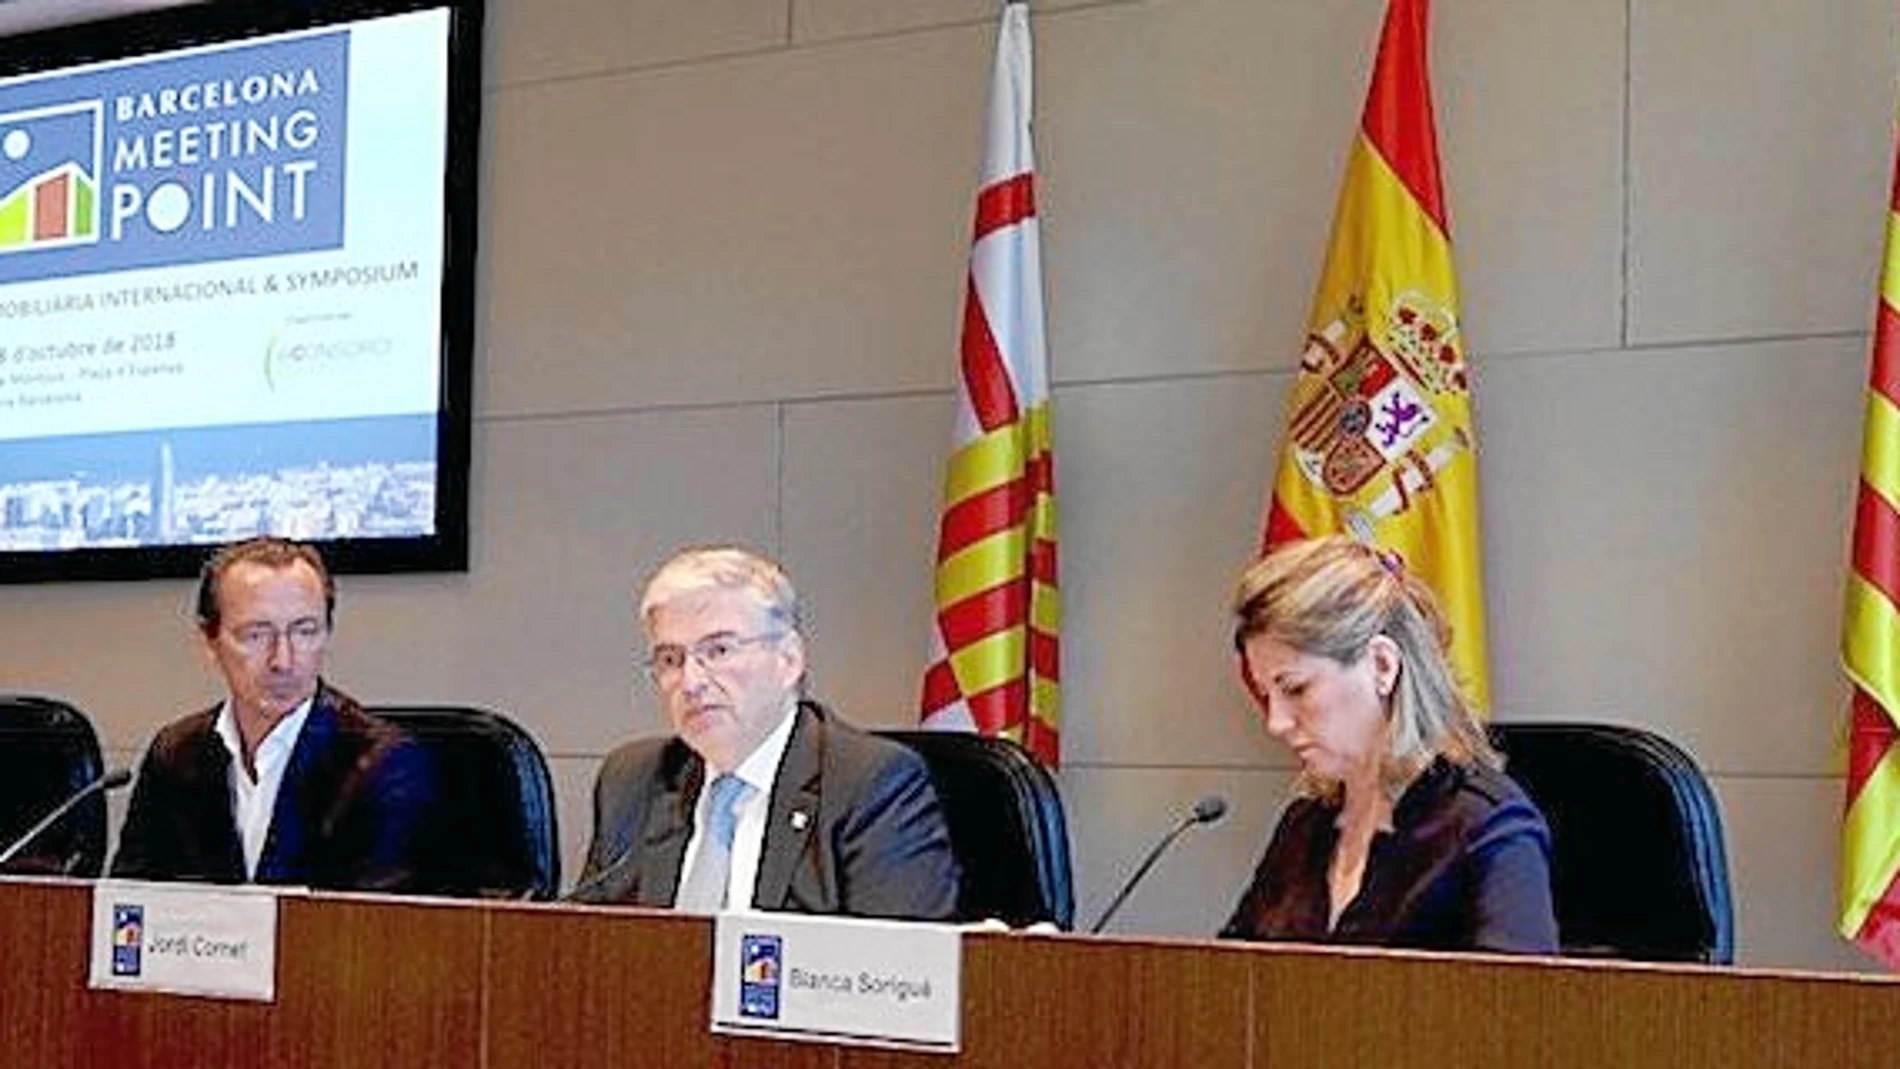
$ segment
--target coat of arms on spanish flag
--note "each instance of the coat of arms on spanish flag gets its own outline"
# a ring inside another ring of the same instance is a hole
[[[1435,590],[1453,629],[1452,657],[1468,698],[1480,712],[1489,710],[1484,631],[1475,443],[1468,368],[1457,310],[1457,293],[1438,160],[1427,64],[1428,0],[1390,0],[1362,121],[1348,160],[1327,257],[1310,316],[1309,335],[1289,401],[1288,420],[1266,522],[1265,545],[1343,531],[1395,553]]]

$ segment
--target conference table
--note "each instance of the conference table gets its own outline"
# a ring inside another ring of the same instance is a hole
[[[87,988],[91,885],[82,881],[0,878],[0,1066],[388,1066],[402,1069],[577,1066],[868,1067],[941,1066],[1032,1067],[1576,1066],[1583,1067],[1900,1066],[1900,981],[1882,977],[1194,941],[973,932],[964,938],[962,1053],[949,1055],[719,1036],[708,1032],[711,921],[652,910],[319,894],[283,896],[279,913],[276,1000],[269,1004]]]

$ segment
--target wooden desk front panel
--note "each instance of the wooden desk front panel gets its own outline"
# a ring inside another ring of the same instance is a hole
[[[1885,978],[1825,976],[1588,961],[1570,962],[1260,948],[1253,957],[1255,1064],[1282,1069],[1372,1064],[1385,1069],[1445,1069],[1446,1065],[1591,1069],[1660,1069],[1812,1066],[1833,1069],[1900,1065],[1892,1036],[1900,1023],[1900,984]]]
[[[1252,1039],[1248,956],[1201,945],[982,934],[965,939],[963,983],[962,1054],[952,1063],[941,1056],[846,1049],[839,1064],[850,1069],[941,1069],[946,1065],[1007,1069],[1035,1066],[1129,1069],[1246,1066]]]
[[[0,881],[0,1043],[0,1062],[39,1067],[114,1067],[399,1066],[403,1069],[466,1069],[480,1064],[486,913],[459,904],[286,898],[280,914],[278,996],[274,1004],[90,990],[87,986],[91,888],[83,883]]]
[[[434,1067],[719,1066],[740,1069],[924,1069],[928,1067],[1166,1067],[1499,1066],[1733,1069],[1737,1066],[1892,1066],[1900,982],[1884,979],[1216,944],[984,934],[965,943],[963,1054],[957,1057],[715,1037],[707,1033],[711,925],[704,919],[663,913],[512,904],[421,902],[342,896],[284,900],[279,938],[279,999],[273,1006],[86,989],[89,885],[0,879],[0,1063],[50,1067]]]
[[[490,1069],[541,1069],[558,1066],[707,1066],[830,1069],[838,1064],[836,1049],[808,1044],[727,1039],[709,1034],[712,929],[708,920],[661,911],[517,905],[495,911],[492,933],[489,1017]]]

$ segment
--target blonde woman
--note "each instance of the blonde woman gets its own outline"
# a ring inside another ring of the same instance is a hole
[[[1453,678],[1447,655],[1449,632],[1428,587],[1379,552],[1342,536],[1283,545],[1247,570],[1236,591],[1234,640],[1244,681],[1264,716],[1267,732],[1300,760],[1299,796],[1284,812],[1258,869],[1221,935],[1232,938],[1373,944],[1433,949],[1555,953],[1558,940],[1549,883],[1550,837],[1541,813],[1506,774]]]

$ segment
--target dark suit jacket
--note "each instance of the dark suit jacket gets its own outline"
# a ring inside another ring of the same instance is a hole
[[[291,754],[257,870],[255,882],[331,889],[427,891],[414,860],[434,787],[426,754],[397,728],[366,713],[351,697],[321,684]],[[233,812],[228,753],[215,731],[218,706],[168,724],[153,740],[142,763],[111,870],[113,877],[222,883],[246,882],[242,848]]]
[[[855,730],[815,703],[801,703],[770,800],[753,905],[758,909],[916,919],[950,919],[955,915],[960,876],[940,806],[922,759],[902,745]],[[607,757],[595,786],[595,834],[573,899],[670,907],[675,896],[706,765],[679,738],[651,738],[622,746]]]

